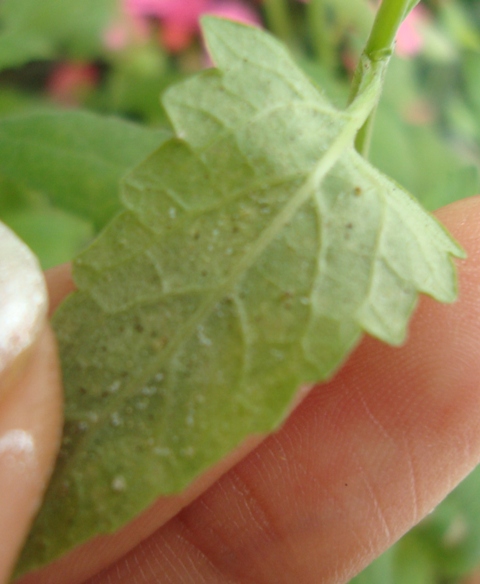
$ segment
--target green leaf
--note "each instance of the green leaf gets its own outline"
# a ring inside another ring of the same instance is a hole
[[[19,210],[2,217],[2,221],[12,229],[30,248],[37,256],[43,270],[71,260],[93,237],[92,226],[85,221],[79,218],[58,210],[50,208],[41,211],[35,210]]]
[[[44,113],[49,110],[53,112],[59,109],[53,102],[49,102],[46,97],[37,95],[11,87],[2,87],[0,94],[0,118],[10,116],[36,112],[42,112]]]
[[[435,512],[422,521],[414,530],[415,535],[430,546],[434,558],[437,571],[445,581],[449,579],[460,578],[476,568],[480,561],[480,503],[478,495],[480,487],[480,465],[436,508]]]
[[[119,182],[122,176],[169,136],[167,131],[148,129],[114,117],[105,117],[80,111],[53,112],[26,114],[0,119],[0,172],[6,177],[46,194],[56,206],[90,220],[100,229],[120,208],[118,194]]]
[[[43,269],[47,269],[53,266],[70,260],[93,239],[93,229],[91,224],[81,218],[52,207],[46,197],[35,191],[30,191],[0,175],[0,220],[11,228],[30,248],[37,255]]]
[[[378,109],[371,152],[371,162],[390,176],[408,187],[411,191],[427,209],[433,210],[457,200],[476,194],[480,185],[478,169],[461,158],[442,137],[437,128],[430,126],[415,126],[407,123],[384,101]],[[417,164],[420,157],[422,165]]]
[[[396,546],[393,546],[375,560],[359,574],[348,583],[350,584],[396,584],[394,562],[395,560]]]
[[[408,533],[392,548],[394,559],[393,565],[394,573],[394,584],[435,584],[439,581],[437,574],[434,558],[428,543],[413,530]]]
[[[434,210],[446,205],[465,198],[476,195],[480,192],[480,170],[478,166],[470,165],[465,165],[447,173],[441,180],[437,180],[436,184],[422,197],[422,203],[428,210]]]
[[[80,58],[97,57],[99,51],[102,47],[102,35],[106,28],[114,21],[118,13],[118,0],[83,0],[79,2],[75,0],[22,0],[3,0],[0,4],[0,20],[7,33],[22,36],[30,42],[42,42],[53,48],[64,57],[67,53],[70,57]]]
[[[439,581],[436,575],[434,557],[428,544],[415,530],[408,532],[404,537],[375,560],[359,574],[348,583],[350,584],[434,584]]]
[[[0,175],[0,220],[7,214],[30,207],[37,207],[38,195],[26,190],[16,183]]]
[[[0,70],[21,66],[31,61],[51,58],[53,53],[52,48],[47,40],[28,34],[4,32],[0,36]]]
[[[115,530],[163,494],[178,492],[250,434],[273,430],[284,419],[298,386],[329,377],[357,342],[362,329],[396,345],[404,339],[408,319],[420,290],[445,302],[455,299],[455,278],[451,255],[463,255],[445,231],[403,190],[369,165],[353,149],[354,137],[377,101],[384,64],[378,61],[358,98],[346,112],[336,111],[300,71],[277,41],[258,29],[215,19],[204,20],[207,42],[218,70],[208,70],[168,91],[164,102],[177,134],[142,163],[125,179],[122,199],[126,208],[75,262],[75,280],[79,288],[57,312],[54,324],[61,348],[67,404],[65,435],[55,474],[20,562],[23,571],[48,561],[95,534]]]

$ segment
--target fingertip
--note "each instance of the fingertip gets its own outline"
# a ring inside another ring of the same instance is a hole
[[[72,263],[65,263],[49,269],[45,272],[45,276],[49,299],[49,316],[52,315],[66,296],[74,291],[76,289],[72,276]]]

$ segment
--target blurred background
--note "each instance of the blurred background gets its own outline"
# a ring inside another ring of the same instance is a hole
[[[200,36],[199,19],[202,14],[215,14],[266,28],[287,44],[301,68],[340,107],[346,104],[352,74],[373,22],[376,2],[364,0],[59,0],[0,0],[0,217],[36,252],[44,269],[69,260],[87,244],[117,210],[120,178],[171,134],[159,97],[165,88],[200,69],[211,66]],[[416,7],[401,27],[377,116],[370,154],[373,163],[411,191],[430,210],[480,192],[480,2],[476,0],[426,0]],[[480,584],[480,504],[480,468],[473,472],[436,510],[354,580],[351,584]]]

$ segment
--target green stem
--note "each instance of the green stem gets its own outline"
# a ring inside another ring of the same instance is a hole
[[[350,96],[349,104],[355,99],[363,87],[363,80],[366,71],[372,64],[381,60],[387,61],[392,53],[396,34],[401,24],[411,9],[417,4],[419,0],[383,0],[378,10],[372,29],[361,58],[354,75]],[[372,131],[375,107],[371,115],[358,133],[355,144],[358,151],[365,156],[367,155]]]
[[[405,17],[412,0],[383,0],[379,8],[368,40],[365,49],[365,54],[374,60],[380,52],[391,50],[397,31]]]
[[[276,36],[287,44],[291,44],[293,36],[291,25],[291,20],[286,0],[264,0],[263,4],[268,27]]]

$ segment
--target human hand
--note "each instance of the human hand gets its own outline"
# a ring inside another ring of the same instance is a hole
[[[0,494],[0,582],[5,582],[13,566],[16,556],[28,530],[32,517],[38,508],[53,465],[60,440],[62,413],[61,387],[55,340],[47,322],[47,293],[42,275],[31,252],[0,222]]]
[[[391,348],[367,337],[332,381],[315,387],[301,402],[278,432],[263,439],[253,439],[204,475],[183,494],[161,499],[118,534],[96,538],[43,570],[20,579],[18,584],[209,583],[342,584],[351,578],[430,511],[480,460],[480,293],[480,197],[450,205],[437,215],[466,249],[470,258],[459,263],[460,300],[446,307],[424,297],[412,321],[408,342],[402,348]],[[62,267],[49,275],[54,305],[71,285],[68,274]],[[45,351],[48,343],[41,341],[36,349]],[[2,496],[0,507],[7,505],[13,506]],[[2,494],[4,477],[0,476]]]

